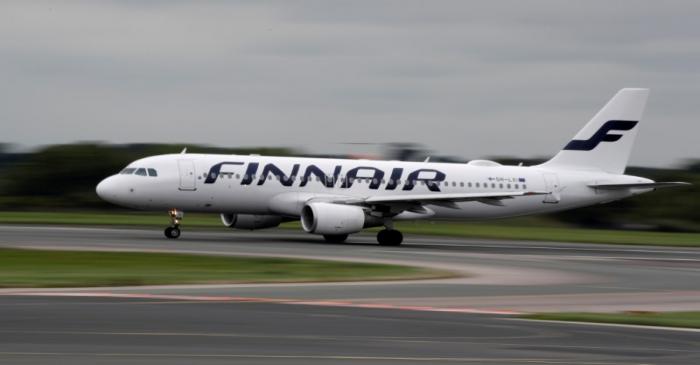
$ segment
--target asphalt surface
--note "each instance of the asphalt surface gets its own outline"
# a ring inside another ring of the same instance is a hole
[[[493,316],[410,311],[325,307],[310,307],[260,303],[232,303],[141,300],[133,299],[5,297],[0,303],[2,318],[0,330],[0,363],[7,364],[217,364],[230,363],[253,364],[441,364],[455,363],[470,364],[697,364],[700,360],[700,337],[698,333],[522,321]]]
[[[460,363],[517,364],[528,363],[585,364],[700,364],[700,332],[694,331],[523,321],[500,313],[550,311],[700,310],[700,249],[407,237],[404,247],[379,247],[370,234],[353,237],[348,244],[326,244],[314,237],[287,231],[255,232],[185,231],[179,241],[164,240],[159,229],[134,229],[0,226],[0,246],[70,249],[147,250],[232,255],[266,255],[398,263],[448,269],[465,275],[455,279],[399,282],[181,286],[169,287],[0,290],[0,364],[31,364],[54,363],[86,364],[141,363],[155,364],[228,363],[261,364],[357,364]]]

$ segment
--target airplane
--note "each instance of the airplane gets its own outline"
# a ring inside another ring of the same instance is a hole
[[[97,194],[103,199],[114,204],[142,210],[168,211],[172,223],[163,232],[170,240],[180,237],[183,211],[219,213],[223,225],[235,229],[253,230],[276,227],[284,222],[300,220],[304,232],[323,236],[327,242],[342,243],[351,235],[371,227],[385,227],[376,235],[379,245],[396,246],[403,242],[403,234],[394,228],[395,221],[427,219],[457,219],[472,220],[502,218],[554,212],[610,202],[662,188],[689,185],[683,182],[658,182],[624,173],[650,90],[641,88],[622,88],[551,160],[535,166],[505,166],[489,160],[476,160],[465,163],[443,163],[364,160],[186,153],[159,155],[136,160],[118,173],[103,180],[96,187]]]

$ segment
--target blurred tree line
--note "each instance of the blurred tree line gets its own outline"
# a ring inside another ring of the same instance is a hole
[[[139,144],[117,145],[88,143],[49,146],[34,152],[24,153],[9,153],[6,146],[0,145],[0,210],[82,209],[116,209],[113,205],[104,202],[95,194],[95,186],[103,179],[118,172],[131,162],[144,157],[160,154],[178,153],[185,147],[181,145],[155,144]],[[292,154],[290,150],[282,148],[238,148],[232,149],[203,146],[188,146],[188,153],[255,154],[283,156]]]
[[[131,161],[156,154],[179,153],[183,145],[153,144],[138,144],[118,145],[90,143],[48,146],[37,151],[20,153],[10,152],[7,145],[0,144],[0,210],[54,210],[119,209],[99,199],[93,191],[100,180],[119,171]],[[688,162],[683,168],[665,169],[630,167],[626,173],[650,178],[657,181],[685,181],[693,183],[691,187],[667,189],[607,204],[574,210],[551,215],[551,219],[572,225],[605,228],[647,229],[677,231],[700,231],[700,159]],[[253,154],[284,156],[303,154],[286,148],[220,148],[204,146],[188,146],[189,153]],[[522,163],[527,166],[538,164],[540,160],[517,160],[510,158],[493,158],[500,163],[515,165]]]

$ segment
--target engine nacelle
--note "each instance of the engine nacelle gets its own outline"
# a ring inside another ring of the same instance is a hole
[[[223,224],[229,228],[249,230],[253,230],[278,227],[281,224],[283,220],[281,216],[267,215],[232,214],[222,213],[220,216]]]
[[[361,231],[365,226],[366,215],[362,207],[320,202],[307,204],[302,210],[301,217],[302,228],[307,232],[315,234],[332,235],[349,234]]]

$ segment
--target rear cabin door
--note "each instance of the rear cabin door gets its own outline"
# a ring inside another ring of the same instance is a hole
[[[178,160],[178,165],[180,177],[180,184],[179,189],[185,191],[192,191],[196,190],[196,182],[195,169],[194,164],[192,160]]]
[[[546,203],[557,204],[560,200],[560,191],[559,180],[557,174],[553,173],[543,173],[545,184],[545,190],[550,193],[545,196],[543,202]]]

